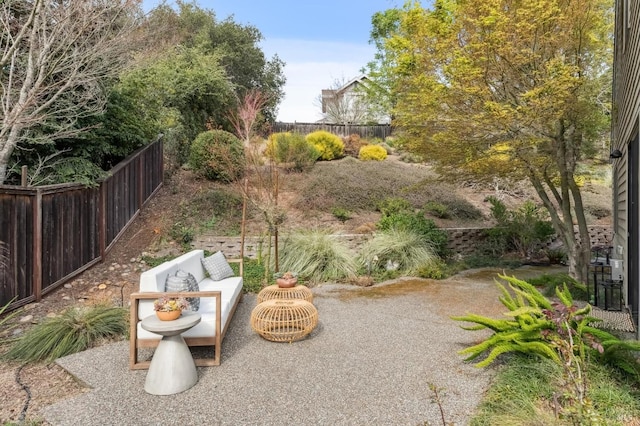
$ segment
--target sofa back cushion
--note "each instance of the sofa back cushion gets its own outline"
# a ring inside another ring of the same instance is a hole
[[[234,276],[235,274],[233,270],[228,263],[224,255],[220,250],[212,255],[206,258],[201,259],[202,264],[208,273],[210,278],[214,281],[220,281],[226,278]]]

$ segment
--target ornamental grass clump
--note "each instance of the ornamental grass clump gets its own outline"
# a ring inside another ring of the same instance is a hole
[[[322,282],[352,278],[357,274],[357,265],[353,255],[349,249],[337,239],[324,231],[312,230],[290,234],[285,241],[280,252],[280,269],[296,271],[298,275],[312,282]]]
[[[387,269],[393,269],[408,274],[417,274],[420,269],[432,265],[438,265],[440,260],[432,245],[420,235],[408,230],[394,228],[376,233],[374,237],[362,246],[358,258],[360,265],[369,272],[381,271]]]
[[[18,339],[2,357],[6,360],[16,360],[24,362],[52,361],[58,358],[88,349],[104,339],[108,339],[126,335],[128,331],[128,309],[104,305],[97,305],[89,307],[70,307],[59,316],[47,319],[35,326]]]

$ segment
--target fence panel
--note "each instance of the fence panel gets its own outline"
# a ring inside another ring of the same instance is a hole
[[[41,198],[42,234],[42,290],[43,294],[56,288],[59,283],[87,268],[96,261],[100,260],[99,225],[98,221],[100,193],[98,188],[86,188],[74,185],[55,188],[48,188],[42,191]]]
[[[35,194],[31,191],[22,189],[5,187],[0,192],[0,241],[4,243],[0,248],[0,306],[3,306],[15,298],[14,306],[20,306],[36,299],[36,294],[32,271],[34,267],[35,258],[31,255],[34,250],[34,217],[33,213],[36,200]]]
[[[318,130],[323,130],[344,137],[354,134],[358,134],[363,138],[378,138],[384,139],[392,135],[392,128],[389,124],[371,125],[352,125],[320,123],[291,123],[275,122],[271,128],[272,132],[297,132],[305,135]]]
[[[0,307],[13,300],[9,308],[13,309],[35,300],[102,259],[115,242],[137,215],[142,207],[162,186],[163,172],[163,142],[159,140],[134,153],[111,170],[110,176],[96,188],[87,188],[77,184],[52,185],[39,187],[21,187],[0,185],[0,248],[0,254],[4,255],[0,260]]]

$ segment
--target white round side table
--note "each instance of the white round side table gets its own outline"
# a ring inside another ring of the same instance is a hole
[[[198,377],[196,367],[192,355],[181,334],[201,322],[201,314],[189,311],[183,311],[182,316],[175,320],[169,321],[162,321],[155,315],[144,318],[141,323],[143,329],[163,336],[156,349],[149,367],[145,383],[145,391],[150,394],[157,395],[170,395],[187,390],[197,383]]]

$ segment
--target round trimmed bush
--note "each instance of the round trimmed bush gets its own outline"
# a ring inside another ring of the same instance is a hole
[[[381,161],[387,158],[387,150],[383,147],[379,145],[368,145],[361,147],[358,156],[360,160],[366,161],[370,160]]]
[[[344,143],[340,137],[329,132],[325,131],[316,131],[306,135],[306,140],[316,148],[320,154],[319,158],[327,161],[339,158],[344,155]]]
[[[189,163],[195,173],[209,180],[218,180],[226,182],[230,182],[239,178],[244,174],[245,160],[243,143],[231,133],[221,130],[211,130],[199,134],[193,142],[190,151]]]

